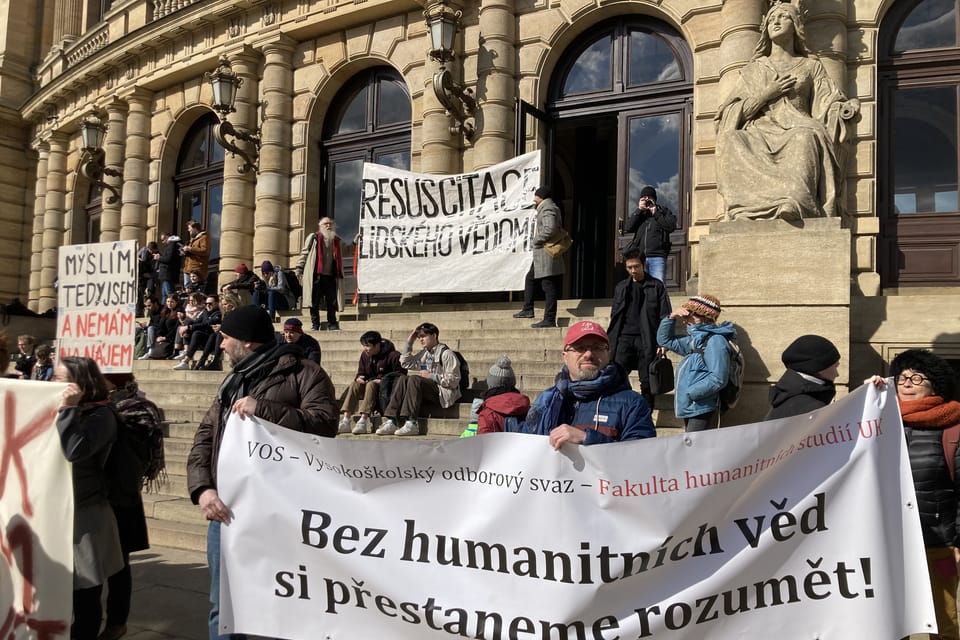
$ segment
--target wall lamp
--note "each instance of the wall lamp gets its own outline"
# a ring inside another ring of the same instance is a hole
[[[472,140],[476,132],[474,115],[477,105],[473,90],[454,81],[451,72],[446,68],[446,64],[454,59],[454,45],[457,32],[460,28],[462,13],[450,7],[445,0],[436,0],[428,3],[423,14],[429,31],[431,42],[431,49],[427,55],[440,64],[440,68],[433,77],[433,90],[438,100],[458,124],[450,127],[452,133],[462,132],[468,140]]]
[[[109,127],[99,116],[96,110],[92,110],[80,123],[81,143],[81,163],[79,169],[80,173],[92,183],[102,189],[108,190],[111,194],[105,199],[108,204],[115,204],[120,198],[120,193],[115,187],[103,181],[103,176],[123,178],[123,172],[104,166],[105,153],[103,146],[107,131]]]
[[[235,104],[237,92],[244,81],[233,70],[228,58],[224,55],[220,57],[218,69],[214,73],[206,72],[204,77],[211,85],[213,93],[213,101],[212,108],[219,114],[220,122],[214,130],[214,135],[218,143],[235,156],[239,155],[244,160],[239,169],[239,173],[245,173],[252,168],[259,174],[259,154],[261,146],[261,131],[259,127],[254,132],[235,127],[228,121],[228,115],[236,111]],[[241,140],[251,144],[253,148],[249,153],[236,144],[235,140]],[[258,103],[262,110],[265,103]]]

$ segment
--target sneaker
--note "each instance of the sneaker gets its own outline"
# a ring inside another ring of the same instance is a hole
[[[340,327],[338,323],[328,324],[327,329],[329,331],[340,331]]]
[[[396,433],[398,428],[392,419],[388,419],[382,423],[380,427],[374,432],[378,435],[392,435]]]
[[[411,436],[420,435],[420,431],[419,426],[415,420],[408,419],[400,429],[395,432],[395,435],[400,436]]]
[[[557,326],[555,320],[550,320],[544,319],[539,322],[531,324],[531,328],[554,328]]]
[[[175,360],[184,360],[187,356],[186,351],[181,351],[174,355],[173,358]]]
[[[370,424],[368,418],[364,416],[361,416],[352,430],[352,434],[357,435],[362,435],[368,433]]]
[[[138,360],[142,361],[151,359],[150,358],[150,355],[149,350],[148,352],[139,357]]]
[[[338,426],[338,434],[344,434],[351,433],[352,429],[350,416],[343,415],[341,419]]]
[[[528,318],[534,318],[534,313],[531,311],[521,311],[512,315],[513,318],[517,318],[521,319]]]
[[[174,366],[172,370],[191,370],[192,361],[184,359],[180,361],[180,363]]]

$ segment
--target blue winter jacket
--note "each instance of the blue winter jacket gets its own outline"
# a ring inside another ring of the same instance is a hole
[[[568,424],[583,429],[586,437],[583,444],[588,445],[654,437],[656,433],[650,408],[640,394],[632,390],[626,373],[618,363],[611,362],[601,370],[599,379],[589,381],[571,382],[566,365],[558,375],[555,385],[541,393],[531,407],[525,420],[527,432],[546,436],[557,425]]]
[[[664,318],[660,323],[657,334],[658,344],[683,357],[675,373],[675,415],[680,418],[690,418],[708,413],[716,409],[719,403],[718,393],[727,383],[730,364],[730,356],[726,341],[736,339],[736,330],[731,322],[716,324],[695,324],[687,327],[687,335],[675,335],[674,330],[674,319]]]

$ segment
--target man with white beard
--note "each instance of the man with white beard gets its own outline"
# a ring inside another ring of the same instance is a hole
[[[554,386],[541,393],[531,407],[525,420],[526,432],[549,436],[551,445],[558,450],[566,443],[588,445],[654,437],[656,433],[652,420],[650,407],[640,394],[632,390],[625,370],[611,358],[609,338],[601,325],[591,321],[583,321],[573,324],[566,333],[561,354],[563,366],[556,378]]]
[[[341,242],[335,231],[334,221],[328,217],[324,217],[319,220],[317,233],[310,235],[304,245],[296,270],[303,286],[302,299],[304,304],[309,303],[309,310],[313,331],[320,328],[319,313],[321,297],[325,302],[327,317],[327,329],[333,331],[340,330],[337,319],[338,301],[338,281],[343,279],[343,271]]]

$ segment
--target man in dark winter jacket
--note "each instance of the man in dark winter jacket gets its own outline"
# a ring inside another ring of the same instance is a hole
[[[833,400],[835,393],[834,381],[838,375],[840,353],[832,342],[820,335],[804,335],[793,341],[782,354],[782,362],[788,369],[770,391],[770,400],[771,408],[765,419],[770,420],[804,414],[827,405]]]
[[[646,257],[645,267],[651,276],[665,283],[666,260],[671,250],[670,233],[677,228],[677,218],[668,208],[658,205],[656,189],[647,185],[641,191],[638,207],[628,218],[623,231],[628,234],[633,232],[634,238],[626,250],[635,249]]]
[[[359,359],[357,374],[345,393],[338,430],[339,433],[365,434],[370,432],[370,415],[376,409],[383,377],[395,372],[407,373],[400,363],[401,354],[390,340],[384,340],[378,331],[367,331],[359,338],[363,349]],[[352,417],[359,408],[360,416],[356,424],[352,425]]]
[[[217,462],[227,420],[233,412],[242,419],[255,416],[292,430],[327,437],[336,436],[337,409],[333,384],[325,371],[318,365],[304,358],[299,348],[293,345],[275,343],[273,325],[266,311],[255,305],[241,306],[225,316],[221,325],[222,348],[233,364],[233,369],[220,386],[216,399],[199,425],[187,463],[189,493],[192,501],[199,505],[209,524],[207,544],[207,557],[211,578],[210,638],[220,637],[219,622],[220,525],[231,520],[230,508],[221,500],[217,490]]]
[[[655,397],[650,391],[649,366],[659,350],[656,335],[660,321],[671,313],[669,301],[663,282],[646,273],[643,255],[636,249],[624,253],[625,265],[629,277],[617,284],[615,288],[608,331],[613,359],[628,373],[633,370],[637,370],[641,384],[641,394],[652,409]]]
[[[161,282],[161,294],[164,301],[170,293],[174,293],[180,284],[180,277],[182,258],[180,251],[183,245],[180,239],[177,235],[162,234],[161,239],[163,247],[158,260],[158,278]]]
[[[594,444],[655,437],[655,429],[651,417],[651,409],[642,396],[632,390],[626,373],[621,366],[611,360],[609,339],[603,328],[592,321],[582,321],[572,325],[566,333],[561,356],[564,364],[556,379],[555,385],[539,395],[527,415],[526,431],[549,436],[551,445],[558,450],[566,443],[590,445]]]
[[[288,343],[297,345],[303,353],[304,357],[320,365],[322,353],[319,342],[311,336],[303,332],[303,328],[302,321],[297,318],[293,317],[288,319],[284,322],[282,335],[278,339],[278,344]]]

